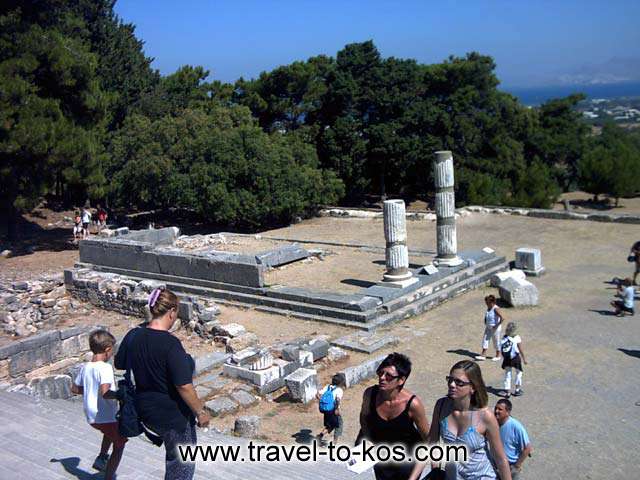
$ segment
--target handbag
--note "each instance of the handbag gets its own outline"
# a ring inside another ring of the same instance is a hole
[[[431,470],[423,479],[424,480],[446,480],[446,472],[441,468],[437,467],[437,468]]]
[[[129,338],[127,343],[126,356],[126,368],[124,378],[118,382],[118,395],[120,402],[120,408],[116,416],[119,433],[123,436],[129,438],[138,436],[144,431],[136,409],[135,402],[135,386],[131,378],[131,356],[129,348],[138,331],[137,327]]]

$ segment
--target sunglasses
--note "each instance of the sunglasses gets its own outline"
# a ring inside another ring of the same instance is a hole
[[[393,380],[397,379],[401,377],[401,375],[393,375],[385,371],[379,371],[381,372],[377,372],[378,377],[383,378],[383,377],[387,379],[388,380]]]
[[[472,383],[473,382],[465,381],[461,380],[451,376],[446,376],[446,381],[448,386],[452,381],[458,387],[462,387],[471,385]]]

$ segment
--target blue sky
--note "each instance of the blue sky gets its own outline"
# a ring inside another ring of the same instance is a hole
[[[243,2],[216,0],[117,0],[116,11],[123,20],[136,25],[136,35],[145,42],[145,54],[155,58],[154,67],[167,74],[186,64],[201,65],[212,72],[211,78],[232,82],[241,76],[252,79],[262,71],[320,54],[333,56],[348,43],[373,40],[383,57],[413,58],[422,63],[437,63],[451,55],[462,55],[473,50],[493,56],[497,64],[497,75],[504,86],[529,86],[640,81],[640,0],[483,1],[479,0],[441,1],[365,1],[247,0]]]

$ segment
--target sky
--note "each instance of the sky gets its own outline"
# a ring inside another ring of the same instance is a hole
[[[211,72],[210,79],[232,82],[241,77],[254,78],[264,71],[321,54],[333,56],[347,44],[372,40],[383,57],[412,58],[421,63],[439,63],[451,55],[461,56],[471,51],[493,56],[497,65],[496,73],[503,86],[518,87],[555,85],[611,83],[640,80],[640,0],[547,0],[371,1],[248,0],[242,1],[212,0],[118,0],[115,9],[124,22],[136,24],[136,35],[145,42],[145,53],[155,59],[153,65],[163,74],[172,73],[183,65],[200,65]]]

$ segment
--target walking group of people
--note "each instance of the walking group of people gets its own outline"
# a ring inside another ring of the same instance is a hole
[[[487,391],[479,365],[470,359],[457,362],[446,377],[447,395],[436,402],[430,423],[421,399],[404,387],[412,368],[411,360],[401,353],[391,353],[377,368],[378,384],[365,390],[360,415],[360,432],[357,440],[366,439],[375,443],[397,443],[405,445],[409,451],[419,443],[462,443],[468,447],[468,462],[447,464],[441,469],[434,465],[429,477],[464,480],[499,478],[503,480],[517,478],[531,447],[526,431],[519,422],[511,417],[512,405],[508,399],[500,399],[492,412],[489,408]],[[166,289],[156,289],[149,295],[148,304],[152,319],[127,332],[114,359],[115,367],[133,374],[135,381],[135,409],[143,431],[157,444],[165,447],[165,480],[188,480],[193,478],[196,464],[180,462],[176,445],[196,444],[196,425],[206,428],[211,420],[193,386],[194,360],[185,351],[179,339],[169,332],[177,320],[179,299],[174,293]],[[83,395],[85,415],[88,423],[103,435],[100,451],[93,464],[94,468],[105,472],[105,480],[113,480],[127,442],[117,418],[118,401],[124,398],[123,388],[116,388],[113,368],[108,362],[114,354],[116,340],[108,331],[98,330],[90,334],[89,342],[93,357],[86,363],[73,381],[72,392]],[[340,406],[344,393],[342,376],[334,375],[330,384],[317,393],[324,416],[324,427],[319,436],[320,441],[333,432],[335,442],[341,437],[343,424]],[[414,463],[378,463],[374,469],[377,480],[419,479],[426,465]],[[487,307],[494,312],[485,318],[504,318],[494,307],[494,299],[487,297]],[[521,386],[521,369],[516,377],[516,384]],[[514,339],[513,331],[508,328],[506,337]],[[514,361],[509,364],[517,369]]]
[[[174,293],[166,289],[156,289],[150,294],[148,305],[152,316],[151,320],[128,332],[114,358],[116,368],[131,372],[135,381],[135,410],[144,432],[157,445],[165,445],[165,480],[192,480],[195,470],[195,463],[182,463],[178,456],[177,445],[196,444],[196,425],[207,428],[210,418],[195,390],[192,379],[195,366],[193,358],[186,353],[179,339],[169,332],[177,320],[179,300]],[[116,339],[106,330],[97,330],[90,335],[89,342],[93,356],[90,362],[85,363],[73,383],[72,392],[83,395],[85,415],[88,423],[103,434],[101,449],[92,467],[105,472],[105,480],[112,480],[122,457],[127,438],[123,436],[116,415],[118,408],[117,400],[123,400],[122,388],[117,389],[114,380],[113,368],[108,362],[113,355]]]
[[[88,206],[86,206],[81,210],[76,211],[74,217],[74,224],[73,231],[74,241],[76,241],[89,238],[90,232],[90,226],[92,222],[96,224],[98,232],[99,232],[105,227],[108,215],[105,209],[98,204],[94,215]]]
[[[405,384],[411,372],[411,360],[401,353],[392,353],[378,366],[378,384],[365,390],[360,415],[360,432],[357,440],[366,439],[374,443],[402,444],[409,452],[419,444],[462,444],[467,447],[468,455],[466,462],[457,462],[440,465],[433,464],[427,478],[433,479],[486,480],[499,478],[503,480],[518,479],[525,459],[531,454],[532,448],[526,431],[520,422],[511,417],[512,403],[507,399],[500,399],[493,410],[489,408],[487,391],[479,365],[471,360],[460,361],[453,365],[446,377],[447,395],[437,400],[429,423],[424,405],[420,398],[405,388]],[[379,463],[374,466],[374,472],[377,480],[418,480],[427,466],[423,463],[409,462],[405,463]]]
[[[512,371],[515,370],[515,387],[514,396],[521,396],[524,392],[522,388],[523,364],[527,364],[523,348],[522,338],[517,333],[517,326],[515,322],[509,322],[506,327],[505,334],[501,336],[502,326],[505,321],[503,313],[498,307],[496,297],[493,295],[489,295],[484,298],[487,309],[484,318],[485,328],[482,343],[482,352],[474,358],[479,361],[486,360],[486,353],[491,341],[495,350],[495,355],[491,360],[497,362],[502,360],[502,368],[505,372],[503,387],[505,398],[511,397]]]

